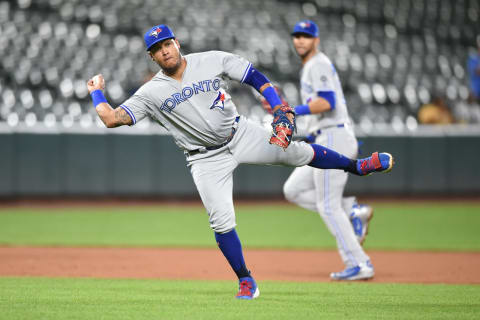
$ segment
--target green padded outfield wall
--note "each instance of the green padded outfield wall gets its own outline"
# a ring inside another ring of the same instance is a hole
[[[0,135],[1,154],[0,159],[0,197],[57,196],[94,196],[173,197],[198,196],[183,155],[169,136],[161,135],[88,134],[46,134],[6,133]],[[361,138],[363,156],[375,150],[387,150],[395,156],[396,166],[390,174],[381,174],[364,177],[351,176],[347,188],[348,194],[369,195],[383,194],[390,195],[445,194],[480,194],[480,171],[477,166],[480,155],[480,136],[414,137],[405,136],[369,137]],[[282,185],[293,168],[270,166],[241,165],[234,173],[234,196],[281,196]]]

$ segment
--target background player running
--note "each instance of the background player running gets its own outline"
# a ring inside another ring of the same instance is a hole
[[[239,279],[238,299],[253,299],[259,296],[258,287],[244,261],[241,244],[235,229],[236,225],[232,194],[234,169],[241,163],[299,166],[308,165],[319,168],[341,169],[359,175],[365,175],[374,172],[385,172],[392,169],[393,157],[386,153],[376,153],[367,159],[353,160],[327,148],[315,144],[309,145],[303,142],[290,142],[294,126],[294,112],[283,104],[268,79],[243,58],[226,52],[214,51],[191,54],[183,56],[180,51],[180,45],[169,26],[158,25],[146,32],[144,38],[149,56],[160,66],[160,71],[149,81],[142,85],[136,93],[115,109],[110,106],[102,92],[105,86],[104,78],[98,75],[88,81],[87,86],[98,114],[107,127],[115,127],[123,125],[133,125],[148,116],[170,132],[179,148],[183,150],[195,184],[208,214],[210,224],[220,249]],[[228,78],[251,85],[265,97],[274,110],[273,134],[260,125],[238,115],[236,108],[226,90]],[[127,146],[129,151],[134,150],[135,146]]]
[[[331,278],[335,280],[355,280],[373,278],[374,270],[369,257],[361,246],[367,231],[368,223],[372,216],[373,212],[371,207],[357,204],[354,197],[343,198],[344,189],[349,175],[343,170],[323,170],[315,169],[309,166],[303,166],[295,169],[284,185],[284,194],[287,199],[302,207],[319,213],[330,231],[335,238],[340,255],[346,267],[344,271],[331,273]],[[292,37],[294,47],[302,62],[303,67],[300,74],[300,88],[303,105],[295,106],[297,116],[305,116],[306,132],[310,133],[308,140],[320,144],[352,158],[358,157],[358,145],[349,116],[339,77],[334,66],[328,57],[319,50],[319,31],[317,26],[312,20],[299,21],[294,27]]]

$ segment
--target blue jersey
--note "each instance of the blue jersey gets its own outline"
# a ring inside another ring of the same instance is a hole
[[[468,71],[470,78],[470,85],[472,93],[476,96],[476,98],[480,99],[480,74],[477,73],[480,68],[480,54],[476,54],[474,55],[470,55],[468,61],[468,66],[467,64]]]

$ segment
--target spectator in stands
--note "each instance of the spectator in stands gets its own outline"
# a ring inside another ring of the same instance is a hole
[[[431,102],[424,105],[419,109],[418,114],[418,119],[421,124],[450,124],[454,122],[454,119],[450,110],[444,98],[440,96],[436,96]]]
[[[470,80],[470,88],[471,94],[475,100],[480,101],[480,34],[477,37],[477,52],[470,55],[468,59],[467,66],[468,71]]]

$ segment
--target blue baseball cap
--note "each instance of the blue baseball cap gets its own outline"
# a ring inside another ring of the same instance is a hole
[[[161,24],[163,25],[158,25],[153,27],[145,33],[144,38],[145,44],[147,48],[147,51],[155,44],[163,40],[175,38],[175,37],[171,29],[166,25]]]
[[[305,34],[309,35],[313,37],[318,37],[319,35],[318,27],[316,23],[310,20],[303,20],[298,22],[297,22],[294,27],[293,32],[290,34],[293,36],[297,34]]]

